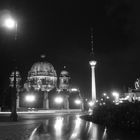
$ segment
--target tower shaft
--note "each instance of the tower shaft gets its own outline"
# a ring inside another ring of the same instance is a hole
[[[96,88],[95,75],[95,66],[91,66],[91,72],[92,76],[91,74],[92,78],[92,86],[91,84],[92,88],[92,101],[96,101]]]

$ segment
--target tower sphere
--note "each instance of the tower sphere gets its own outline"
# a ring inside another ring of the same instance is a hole
[[[95,66],[97,62],[92,60],[90,61],[89,62],[89,63],[91,66]]]

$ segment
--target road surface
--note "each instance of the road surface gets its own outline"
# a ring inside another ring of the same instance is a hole
[[[5,121],[4,117],[5,118],[9,116],[4,115],[3,118],[0,114],[0,121],[2,117],[3,119],[3,123],[1,120],[0,125],[0,140],[133,140],[139,140],[140,138],[140,137],[130,136],[128,135],[130,134],[123,134],[123,132],[119,133],[120,132],[108,132],[108,130],[104,127],[81,119],[80,117],[81,113],[65,113],[45,114],[39,113],[41,114],[37,114],[33,113],[35,114],[20,114],[19,117],[19,122],[15,122]]]

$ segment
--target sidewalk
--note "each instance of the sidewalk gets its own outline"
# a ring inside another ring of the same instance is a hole
[[[72,115],[81,114],[81,115],[85,113],[80,110],[47,110],[49,111],[39,110],[41,111],[23,112],[18,112],[18,115],[20,119],[16,122],[14,122],[10,121],[10,112],[4,112],[6,113],[1,112],[0,115],[0,140],[28,140],[34,129],[38,127],[42,122],[42,121],[46,120],[44,121],[48,120],[53,117],[56,118],[58,116],[65,115],[67,114],[71,116]],[[3,118],[3,122],[2,120]]]
[[[66,110],[62,109],[64,110],[45,110],[31,111],[18,111],[20,112],[17,111],[18,114],[26,114],[39,113],[69,113],[78,112],[82,112],[81,109],[72,109]],[[9,114],[12,112],[0,112],[0,114]]]
[[[0,126],[3,126],[7,124],[9,125],[12,124],[12,125],[16,124],[23,123],[23,121],[28,120],[35,120],[44,119],[46,117],[59,115],[72,114],[78,113],[82,114],[80,113],[84,114],[81,110],[77,109],[73,109],[75,110],[43,110],[35,111],[21,112],[17,112],[18,116],[18,120],[17,122],[13,122],[10,120],[10,116],[11,112],[0,112]]]

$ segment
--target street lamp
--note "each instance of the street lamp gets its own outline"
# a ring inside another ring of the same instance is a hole
[[[29,94],[31,95],[26,95],[25,97],[25,101],[30,103],[34,102],[36,98],[35,97],[33,94]]]
[[[11,17],[13,16],[7,15],[3,17],[2,20],[2,27],[3,27],[9,30],[14,30],[15,32],[15,41],[17,38],[17,34],[18,24],[17,20],[14,19],[16,18]]]
[[[3,26],[6,28],[10,29],[14,29],[15,28],[17,23],[16,22],[13,18],[9,17],[7,19],[6,17],[3,23]]]
[[[80,99],[76,99],[75,102],[75,104],[80,105],[82,103]]]
[[[108,96],[105,98],[109,99],[111,97]]]
[[[8,30],[14,30],[15,32],[15,38],[14,38],[16,41],[17,37],[17,31],[18,25],[17,27],[18,23],[17,25],[17,20],[16,20],[8,13],[9,14],[4,14],[1,18],[1,23],[2,27],[6,28]],[[16,78],[16,69],[14,69],[13,80],[14,78],[13,82],[12,95],[12,105],[11,114],[10,116],[11,120],[16,121],[17,121],[18,116],[17,113],[16,108],[17,108],[16,104],[17,94],[17,90],[16,83],[17,85]]]
[[[63,102],[63,98],[61,96],[57,96],[57,98],[56,96],[54,100],[56,104],[61,104]]]

